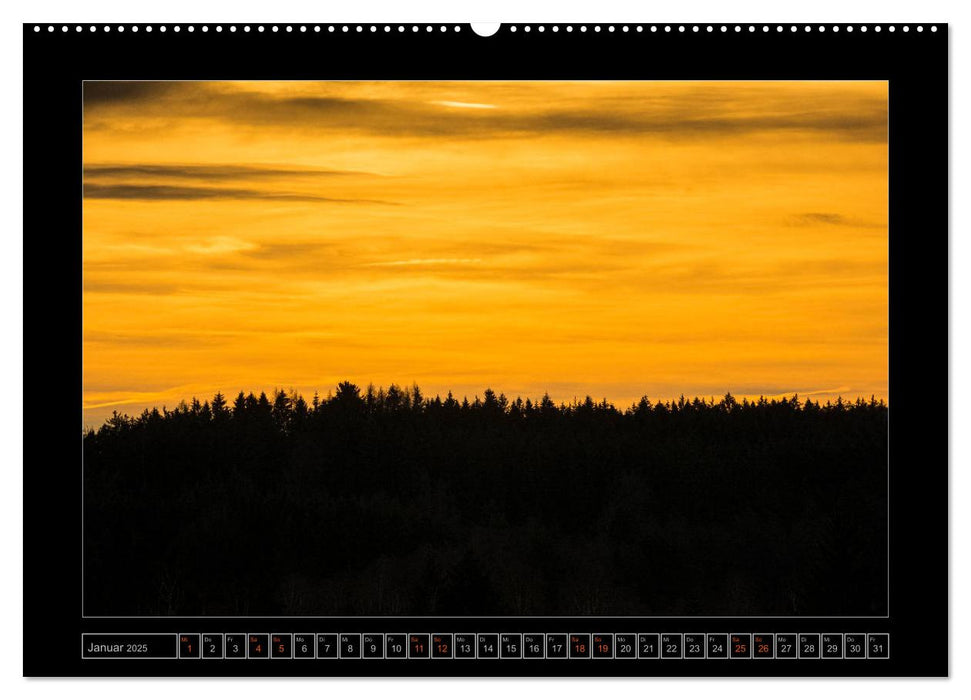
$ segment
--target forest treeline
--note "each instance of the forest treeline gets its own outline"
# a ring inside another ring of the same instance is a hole
[[[653,403],[646,398],[624,410],[590,398],[569,404],[508,398],[487,389],[481,399],[426,398],[417,386],[366,390],[344,381],[330,397],[307,400],[294,392],[223,397],[113,418],[83,436],[85,495],[85,613],[97,615],[866,615],[886,612],[887,405],[871,398],[822,404],[794,396],[776,400],[696,399]]]

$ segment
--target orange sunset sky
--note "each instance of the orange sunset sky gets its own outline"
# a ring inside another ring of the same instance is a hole
[[[84,84],[83,345],[84,425],[97,426],[114,410],[131,413],[196,397],[283,388],[324,395],[338,382],[419,384],[427,394],[481,395],[484,388],[535,399],[547,391],[558,402],[591,395],[624,407],[640,397],[804,395],[888,398],[887,82],[89,82]]]

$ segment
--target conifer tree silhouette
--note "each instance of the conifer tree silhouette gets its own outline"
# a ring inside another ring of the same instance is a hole
[[[773,399],[679,397],[676,401],[651,401],[646,395],[626,409],[589,397],[557,406],[550,397],[511,399],[490,387],[480,397],[426,396],[417,385],[361,388],[344,380],[325,399],[316,393],[309,404],[296,391],[238,392],[230,407],[221,391],[208,400],[189,396],[172,410],[151,408],[132,418],[115,412],[100,428],[84,432],[85,609],[88,614],[136,615],[251,614],[491,614],[732,615],[877,615],[886,613],[886,523],[887,405],[873,397],[822,403],[796,396]],[[587,574],[597,571],[597,591]]]

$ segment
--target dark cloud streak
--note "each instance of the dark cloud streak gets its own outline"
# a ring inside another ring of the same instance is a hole
[[[886,223],[849,218],[841,214],[830,212],[806,212],[793,215],[788,219],[787,224],[795,226],[809,226],[820,225],[846,227],[850,227],[858,229],[871,229],[886,230]]]
[[[84,177],[105,178],[187,179],[192,180],[218,180],[227,181],[290,177],[331,177],[357,175],[374,175],[358,171],[252,166],[228,164],[204,165],[182,164],[98,164],[85,164],[84,169]]]
[[[89,110],[116,103],[133,103],[150,101],[158,99],[170,94],[185,90],[186,83],[170,81],[85,81],[83,85],[83,96],[85,108]]]
[[[248,251],[239,251],[242,256],[263,261],[275,261],[279,260],[288,261],[298,258],[306,260],[322,253],[332,253],[333,245],[317,243],[274,243],[272,244],[262,244],[256,249]]]
[[[395,206],[395,202],[371,199],[335,198],[299,193],[278,193],[252,189],[157,185],[146,185],[86,183],[84,187],[84,199],[101,199],[147,201],[187,201],[210,200],[254,200],[288,202],[310,202],[344,204],[375,204]]]
[[[800,223],[809,224],[815,224],[819,223],[835,225],[846,225],[849,223],[846,218],[839,214],[826,212],[810,212],[799,214],[796,218]]]
[[[535,114],[500,110],[451,109],[426,102],[378,99],[353,99],[328,96],[275,96],[238,89],[227,89],[225,82],[217,88],[205,83],[177,83],[177,89],[166,92],[128,88],[129,98],[96,99],[92,108],[119,108],[133,117],[210,118],[244,126],[271,126],[319,130],[340,129],[387,136],[490,138],[562,133],[652,135],[682,139],[763,132],[804,132],[827,133],[838,139],[862,142],[884,142],[887,137],[887,107],[884,99],[861,97],[829,103],[812,110],[802,101],[775,102],[770,110],[760,103],[742,102],[752,113],[741,112],[732,95],[714,95],[700,101],[689,95],[662,103],[631,100],[610,101],[595,109],[566,109],[553,107]]]

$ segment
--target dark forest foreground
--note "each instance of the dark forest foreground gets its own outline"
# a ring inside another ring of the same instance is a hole
[[[886,613],[887,462],[888,410],[882,402],[822,405],[793,399],[739,403],[728,395],[721,401],[641,402],[625,412],[591,400],[572,406],[506,400],[490,391],[474,403],[422,398],[417,388],[364,393],[345,382],[331,399],[308,403],[293,394],[214,400],[132,418],[117,416],[84,436],[86,615],[870,615]]]

